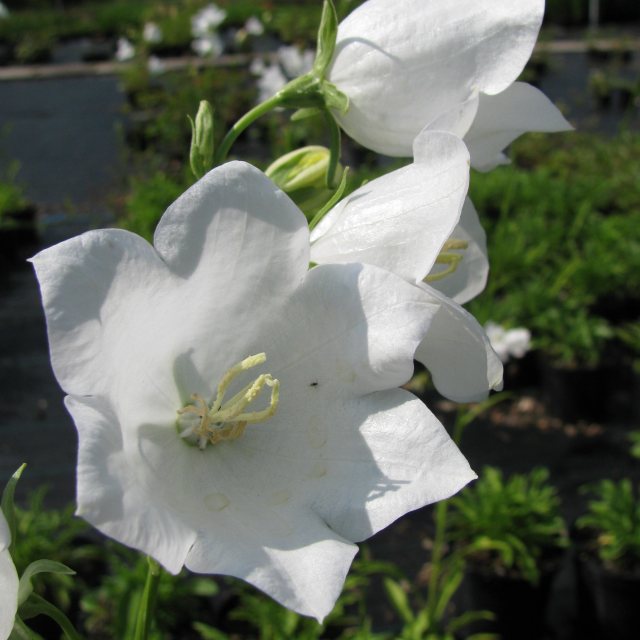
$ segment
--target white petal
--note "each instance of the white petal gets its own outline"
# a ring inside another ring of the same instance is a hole
[[[176,408],[176,367],[194,367],[184,359],[191,354],[213,380],[189,379],[191,391],[206,392],[225,370],[250,353],[238,356],[241,345],[220,339],[216,349],[204,348],[213,335],[238,335],[248,342],[253,338],[241,329],[252,324],[257,312],[268,316],[303,280],[308,259],[308,232],[303,214],[261,172],[243,163],[229,163],[210,172],[177,200],[165,213],[155,234],[156,251],[138,236],[119,230],[92,231],[41,252],[32,259],[37,272],[46,313],[53,369],[63,389],[72,395],[118,395],[118,389],[134,387],[138,393],[131,394],[141,406],[146,392],[166,397],[166,407]]]
[[[503,368],[499,358],[494,352],[486,335],[482,328],[474,318],[460,306],[433,289],[423,284],[422,288],[441,304],[440,309],[431,323],[429,331],[416,352],[416,359],[425,365],[432,375],[434,385],[442,395],[457,402],[470,402],[483,400],[491,389],[501,390]]]
[[[362,541],[387,526],[405,513],[451,496],[476,477],[466,461],[441,424],[422,402],[404,390],[393,390],[373,396],[358,404],[354,403],[349,408],[353,415],[353,422],[360,423],[359,430],[338,434],[336,428],[328,437],[321,458],[327,466],[327,475],[318,483],[315,509],[332,529],[349,539]]]
[[[123,439],[118,417],[107,401],[99,398],[76,398],[68,396],[65,403],[74,420],[78,432],[79,444],[77,475],[77,513],[103,533],[129,546],[151,555],[173,574],[178,573],[196,536],[192,528],[167,507],[166,493],[167,487],[159,473],[161,469],[154,469]],[[167,427],[176,441],[180,440],[172,425]],[[187,449],[187,445],[179,443],[182,448]]]
[[[451,234],[450,239],[458,239],[466,241],[468,245],[466,249],[453,252],[460,254],[462,258],[455,271],[439,280],[431,281],[430,285],[459,304],[464,304],[475,297],[484,290],[488,278],[489,268],[486,240],[486,235],[480,223],[477,212],[471,200],[467,197],[463,207],[460,221]],[[435,274],[442,270],[442,265],[436,265],[430,274]]]
[[[470,151],[472,166],[477,169],[487,171],[504,162],[501,152],[514,140],[522,134],[529,131],[548,132],[567,131],[573,128],[560,112],[540,90],[526,83],[516,82],[501,93],[494,95],[481,94],[477,115],[465,139]]]
[[[544,9],[544,0],[459,0],[453,4],[435,0],[368,0],[339,25],[336,53],[328,78],[350,98],[350,109],[345,115],[335,114],[345,131],[364,146],[389,155],[410,156],[413,139],[423,127],[480,91],[490,94],[501,92],[517,78],[529,57],[538,34]]]
[[[287,536],[277,535],[273,536],[265,535],[265,523],[269,527],[269,522],[256,522],[256,528],[245,527],[236,531],[233,537],[203,536],[197,540],[187,560],[187,569],[198,572],[210,572],[211,558],[217,558],[216,573],[240,577],[263,591],[288,608],[304,615],[314,616],[320,623],[332,609],[342,589],[347,572],[358,547],[331,531],[319,517],[312,513],[297,513],[297,517],[280,515],[279,529],[288,527]]]
[[[10,541],[10,533],[9,528],[3,513],[0,510],[0,595],[0,629],[0,640],[6,640],[9,636],[13,628],[17,608],[18,588],[19,582],[16,569],[9,553],[8,548]]]
[[[415,160],[413,164],[387,174],[368,183],[343,200],[329,212],[312,233],[311,260],[318,263],[363,262],[383,267],[411,281],[421,280],[430,270],[443,244],[457,223],[468,185],[469,171],[467,150],[459,138],[447,133],[426,131],[417,137],[414,146]]]

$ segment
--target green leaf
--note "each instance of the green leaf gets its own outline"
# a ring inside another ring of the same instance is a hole
[[[199,633],[200,637],[204,640],[228,640],[229,636],[211,626],[201,622],[193,622],[193,629]]]
[[[324,0],[319,30],[318,33],[316,55],[313,67],[313,72],[320,78],[324,77],[326,71],[333,58],[336,44],[338,24],[338,20],[336,10],[332,0]]]
[[[395,581],[389,578],[384,578],[384,587],[391,603],[394,607],[405,623],[414,623],[415,617],[409,603],[407,595],[400,585]]]
[[[21,617],[26,619],[34,617],[38,615],[46,615],[55,621],[62,630],[68,640],[84,640],[76,631],[72,624],[62,611],[33,592],[27,602],[20,606],[19,613]]]
[[[26,601],[33,591],[31,580],[36,574],[43,573],[50,573],[68,575],[75,575],[76,572],[64,565],[58,562],[50,560],[42,559],[31,563],[27,567],[20,578],[18,594],[18,603],[19,605]]]
[[[17,483],[26,467],[26,463],[23,463],[12,476],[7,483],[3,492],[0,505],[5,518],[8,524],[11,540],[9,547],[9,552],[12,553],[15,542],[16,532],[16,521],[14,499],[15,491]]]
[[[290,119],[293,123],[299,121],[322,114],[323,110],[318,107],[309,107],[305,108],[301,108],[296,111],[291,115]]]
[[[336,110],[343,114],[347,112],[349,108],[349,99],[347,95],[342,92],[333,84],[327,81],[323,81],[322,86],[322,92],[327,108]]]

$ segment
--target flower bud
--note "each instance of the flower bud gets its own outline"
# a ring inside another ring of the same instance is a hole
[[[327,174],[330,158],[330,150],[321,146],[307,146],[288,153],[279,158],[266,169],[265,173],[279,188],[289,195],[310,220],[315,214],[331,197],[333,192],[327,185]],[[339,178],[343,168],[339,166],[337,170],[337,177]]]
[[[195,121],[188,115],[192,130],[192,138],[190,152],[190,160],[191,168],[197,179],[201,178],[212,166],[214,149],[213,134],[214,120],[213,109],[210,103],[205,100],[201,100]]]

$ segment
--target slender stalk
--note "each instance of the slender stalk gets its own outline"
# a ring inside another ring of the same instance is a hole
[[[148,570],[136,622],[134,640],[147,640],[149,631],[155,608],[158,585],[161,575],[161,569],[157,562],[148,557]]]
[[[337,186],[336,181],[336,175],[341,153],[341,134],[339,126],[330,112],[325,109],[324,114],[329,130],[330,136],[330,154],[329,165],[327,171],[327,187],[334,190]]]
[[[284,100],[283,92],[278,92],[273,96],[253,108],[238,120],[227,133],[216,152],[214,158],[214,167],[224,162],[232,146],[241,133],[257,119],[275,108],[281,105]]]
[[[429,626],[435,624],[435,614],[438,601],[438,584],[440,579],[445,546],[445,537],[447,526],[448,501],[442,500],[435,505],[435,532],[431,562],[431,572],[429,578],[426,609],[427,607]]]

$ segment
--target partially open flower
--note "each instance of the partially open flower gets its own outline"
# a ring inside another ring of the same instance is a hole
[[[428,368],[439,391],[452,400],[463,402],[481,400],[492,389],[500,389],[502,384],[502,366],[479,323],[455,301],[433,287],[438,287],[461,302],[479,292],[486,281],[487,266],[483,233],[471,204],[468,200],[461,219],[469,178],[469,154],[461,140],[450,133],[425,131],[414,140],[414,163],[365,184],[329,211],[312,233],[311,258],[316,264],[362,262],[379,266],[395,273],[422,290],[439,309],[416,353],[416,358]],[[470,252],[469,260],[464,258],[467,248]]]
[[[11,540],[10,530],[7,522],[1,510],[0,511],[0,640],[6,640],[9,636],[13,628],[17,607],[19,582],[17,572],[8,550]]]
[[[336,111],[334,115],[346,132],[364,146],[390,156],[410,156],[414,137],[425,127],[449,131],[464,138],[469,145],[473,167],[488,169],[503,161],[502,151],[506,145],[525,131],[558,131],[572,128],[544,95],[532,86],[515,82],[532,52],[544,13],[544,0],[454,0],[448,3],[431,0],[367,0],[339,25],[335,55],[327,79],[349,98],[349,110],[343,114]]]
[[[43,251],[32,259],[40,281],[54,371],[67,396],[66,403],[79,431],[78,513],[107,535],[153,556],[173,573],[185,566],[196,572],[228,574],[243,578],[298,612],[322,619],[332,608],[359,542],[408,511],[453,494],[475,476],[436,418],[412,394],[396,388],[412,375],[412,356],[438,309],[420,289],[377,267],[359,264],[318,266],[309,271],[309,235],[304,215],[261,172],[238,161],[210,171],[169,208],[157,227],[153,247],[134,234],[119,230],[92,231]]]

